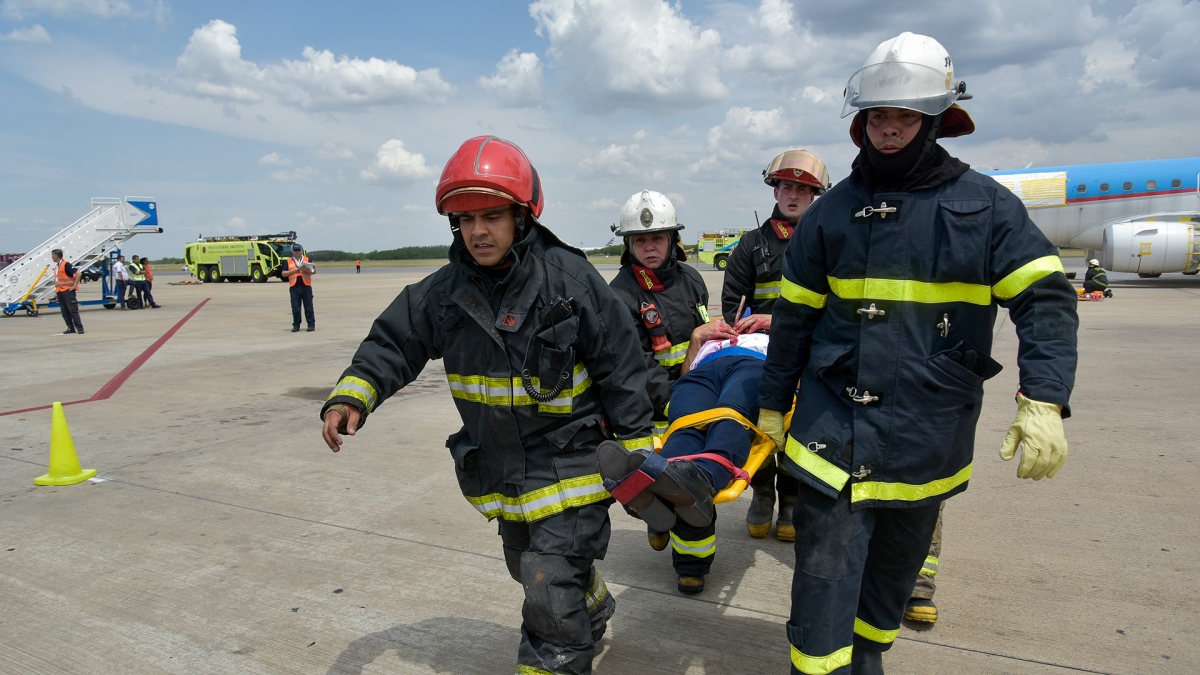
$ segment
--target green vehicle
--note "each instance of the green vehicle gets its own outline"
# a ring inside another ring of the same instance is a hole
[[[728,263],[728,256],[737,245],[746,230],[740,229],[735,232],[722,231],[713,233],[702,233],[696,247],[697,258],[702,262],[710,264],[717,270],[724,270]]]
[[[214,283],[227,280],[265,282],[272,276],[282,279],[281,267],[282,261],[291,255],[291,247],[296,241],[297,234],[293,231],[279,234],[241,236],[205,237],[185,245],[184,258],[185,264],[196,278],[205,283]]]

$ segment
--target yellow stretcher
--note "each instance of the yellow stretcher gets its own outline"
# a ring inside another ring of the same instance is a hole
[[[678,418],[659,439],[655,439],[655,450],[660,451],[672,433],[683,428],[694,428],[702,430],[714,422],[730,420],[736,422],[745,428],[754,432],[755,437],[751,444],[750,455],[742,468],[751,479],[769,456],[778,451],[773,440],[737,411],[731,408],[722,407],[707,410]],[[735,478],[713,498],[714,504],[726,503],[737,499],[747,486],[748,480]],[[794,411],[794,407],[784,415],[784,429],[788,429]]]

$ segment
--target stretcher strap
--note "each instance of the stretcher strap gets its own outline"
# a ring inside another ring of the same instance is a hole
[[[669,461],[657,454],[649,454],[638,469],[618,480],[604,479],[604,487],[619,503],[626,504],[655,482],[667,467]]]
[[[673,457],[668,461],[689,460],[693,460],[700,459],[712,461],[719,464],[729,472],[732,476],[732,481],[741,480],[749,482],[751,476],[743,469],[735,465],[726,457],[713,453],[702,453],[678,457]]]

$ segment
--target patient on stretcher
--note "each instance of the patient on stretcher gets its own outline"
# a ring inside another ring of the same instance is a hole
[[[775,445],[754,427],[757,417],[758,388],[769,340],[766,334],[739,335],[720,319],[698,327],[693,333],[681,377],[672,385],[669,412],[670,425],[659,454],[643,451],[631,452],[612,440],[600,444],[596,455],[606,489],[631,512],[644,521],[652,533],[670,533],[675,567],[680,576],[680,592],[699,593],[715,552],[714,497],[730,484],[738,484],[731,498],[735,498],[750,479],[744,468],[753,446],[759,448],[754,469]]]

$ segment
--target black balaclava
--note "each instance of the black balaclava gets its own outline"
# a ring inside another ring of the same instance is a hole
[[[921,127],[911,141],[899,152],[888,155],[880,152],[875,148],[866,132],[866,115],[861,116],[863,144],[853,166],[865,179],[874,191],[908,191],[932,187],[956,178],[969,169],[968,165],[949,155],[936,141],[941,130],[943,114],[934,116],[922,115]]]

